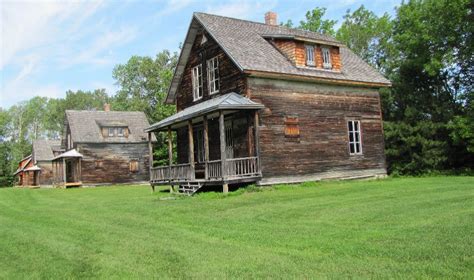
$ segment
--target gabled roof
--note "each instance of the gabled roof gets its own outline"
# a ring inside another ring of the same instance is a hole
[[[76,143],[138,143],[147,141],[147,135],[143,130],[149,126],[147,118],[143,112],[111,111],[86,111],[66,110],[66,117],[70,128],[72,141]],[[129,131],[128,137],[103,137],[101,130],[101,127],[107,127],[110,126],[114,127],[119,126],[123,126],[128,127]],[[153,140],[156,141],[155,137]]]
[[[173,103],[177,89],[182,77],[193,43],[200,28],[204,28],[220,46],[223,50],[241,71],[252,71],[266,73],[286,74],[326,80],[333,80],[373,84],[380,87],[391,85],[389,81],[345,46],[330,36],[318,33],[278,26],[202,13],[194,13],[180,56],[171,85],[168,92],[167,103]],[[316,43],[340,46],[340,51],[342,68],[341,72],[326,70],[320,70],[297,67],[269,42],[264,38],[291,38],[312,41]]]
[[[256,110],[264,108],[264,105],[255,102],[249,99],[234,92],[232,92],[227,94],[211,99],[186,108],[183,110],[159,122],[154,124],[146,129],[146,131],[153,131],[158,130],[177,123],[183,122],[192,118],[213,112],[219,110]]]
[[[33,143],[33,157],[35,161],[35,162],[42,161],[51,161],[54,156],[54,155],[53,151],[59,150],[61,145],[61,144],[60,140],[35,140]]]

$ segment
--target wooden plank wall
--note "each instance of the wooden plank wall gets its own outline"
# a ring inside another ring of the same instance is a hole
[[[182,78],[182,81],[177,91],[177,111],[219,95],[231,92],[235,92],[241,94],[245,92],[245,79],[243,75],[212,38],[210,35],[206,35],[207,39],[207,42],[201,45],[202,37],[204,33],[202,32],[196,36],[196,40],[192,48],[191,53]],[[210,96],[208,91],[207,74],[207,60],[214,57],[218,55],[219,65],[220,89],[219,93],[214,94]],[[193,101],[192,86],[192,68],[199,64],[202,64],[203,78],[203,98],[195,102]]]
[[[384,145],[379,97],[379,93],[375,89],[356,88],[267,79],[249,78],[248,84],[252,99],[257,102],[263,103],[266,107],[261,113],[260,142],[263,177],[284,176],[294,176],[344,170],[385,169]],[[349,156],[347,122],[350,119],[360,120],[362,124],[362,142],[363,155],[357,156]],[[285,119],[287,115],[298,117],[300,134],[298,141],[293,138],[285,138]]]
[[[109,143],[100,143],[92,144],[78,143],[76,148],[84,157],[82,161],[82,182],[86,184],[115,183],[123,183],[145,181],[149,181],[148,144],[146,143],[115,144]],[[138,160],[139,164],[139,172],[135,173],[130,172],[128,163],[132,160]],[[96,168],[95,160],[102,160],[103,164],[101,168]]]

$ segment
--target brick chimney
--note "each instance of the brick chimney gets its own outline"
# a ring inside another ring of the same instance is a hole
[[[270,11],[266,13],[265,14],[265,24],[270,25],[274,25],[274,26],[278,25],[277,20],[277,13]]]
[[[109,103],[105,103],[103,106],[103,108],[105,112],[109,112],[111,108],[110,104]]]

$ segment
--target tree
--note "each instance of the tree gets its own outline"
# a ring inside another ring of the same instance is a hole
[[[300,21],[300,25],[299,28],[305,30],[326,34],[333,36],[335,35],[334,25],[338,22],[334,20],[323,19],[324,15],[326,11],[326,8],[321,8],[317,7],[311,11],[308,11],[305,16],[306,20]],[[292,24],[290,20],[287,24]]]
[[[368,10],[362,5],[352,13],[348,9],[341,26],[337,31],[336,38],[357,54],[364,60],[384,73],[388,67],[387,65],[387,61],[390,57],[390,52],[392,49],[391,39],[392,31],[392,22],[389,15],[386,12],[383,16],[378,17],[372,12]]]
[[[174,105],[164,104],[178,58],[177,54],[164,50],[156,55],[154,59],[150,57],[132,56],[126,64],[116,66],[113,71],[113,76],[117,84],[120,88],[112,100],[112,106],[114,110],[135,111],[144,111],[151,123],[159,121],[171,115],[175,112]],[[167,151],[166,138],[161,134],[157,135],[158,142],[155,149],[154,158],[158,163],[162,163],[166,162],[168,156]]]
[[[141,111],[145,112],[149,119],[154,122],[158,121],[174,113],[174,106],[165,104],[166,95],[177,63],[177,55],[166,50],[157,54],[155,59],[148,57],[132,56],[126,64],[116,66],[113,71],[113,76],[117,84],[120,88],[112,100],[112,107],[116,110],[137,111]]]

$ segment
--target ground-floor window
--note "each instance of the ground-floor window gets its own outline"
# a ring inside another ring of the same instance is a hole
[[[361,141],[361,134],[360,121],[356,120],[349,120],[348,123],[349,144],[349,150],[351,155],[353,155],[362,154]]]

